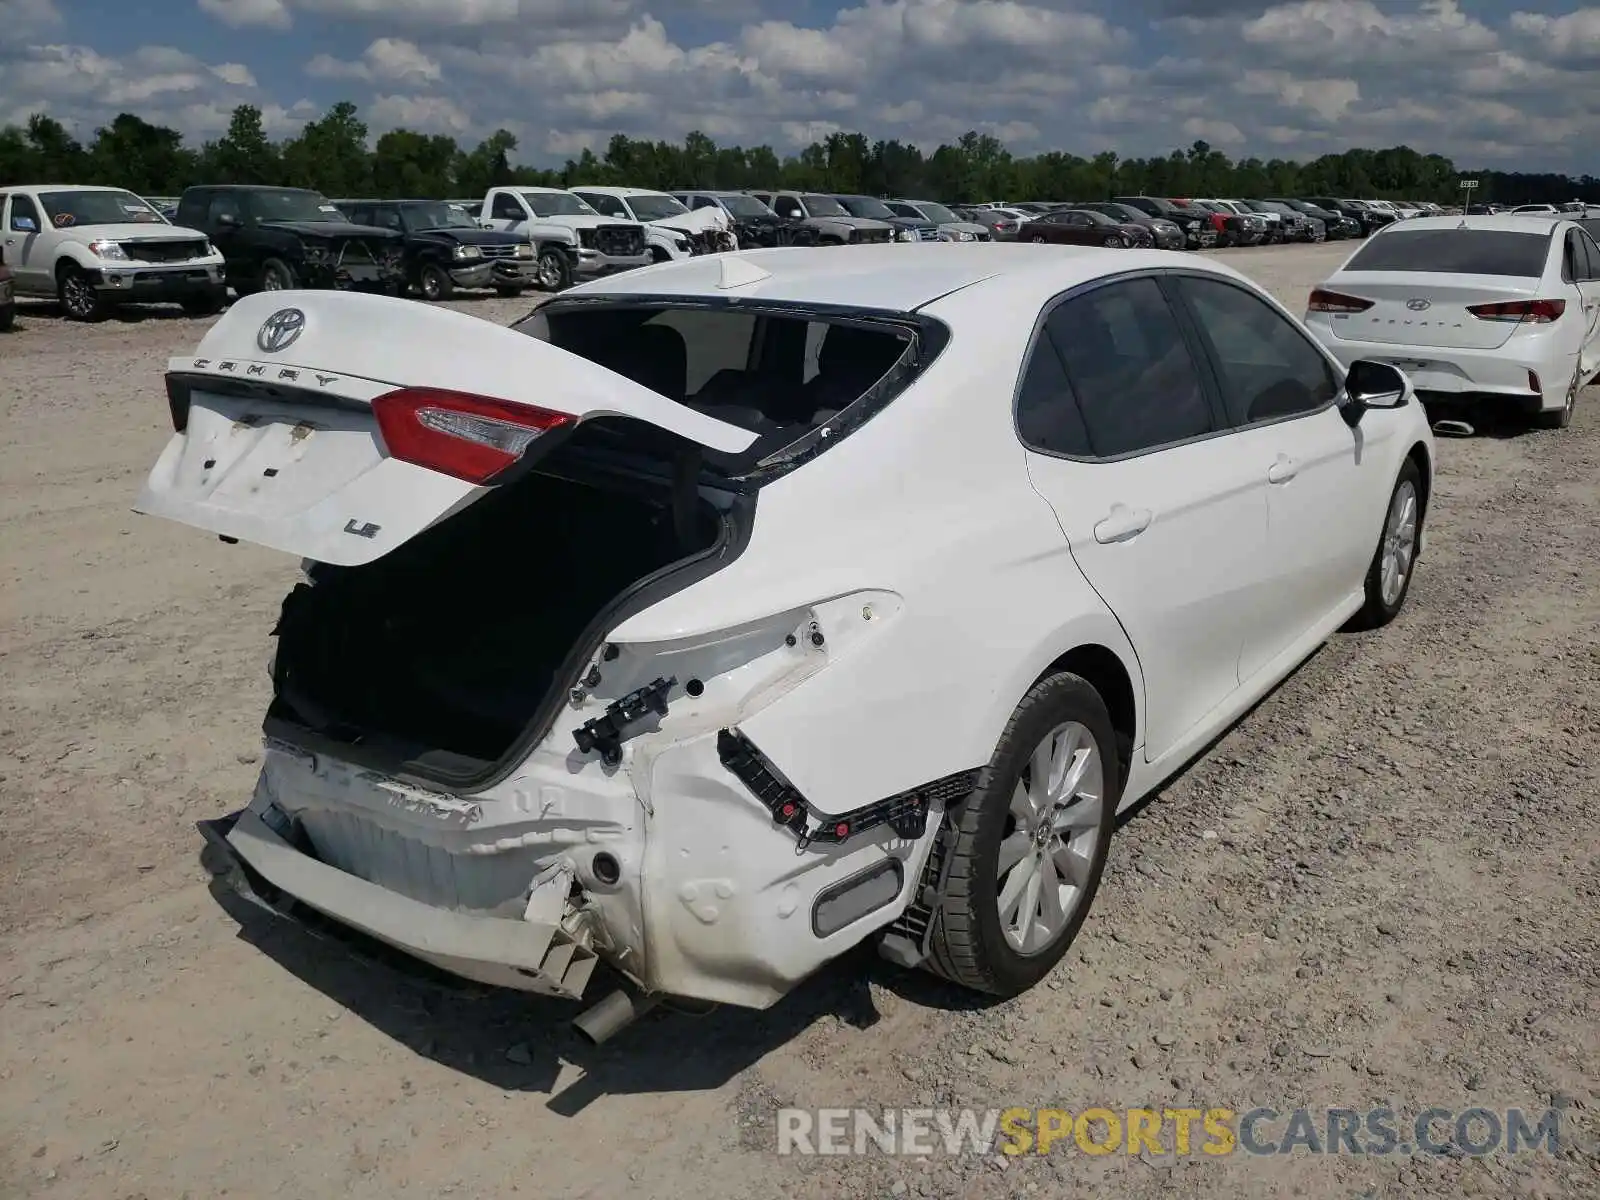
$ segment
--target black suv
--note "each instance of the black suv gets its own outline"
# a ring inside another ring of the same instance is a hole
[[[1313,201],[1293,198],[1268,197],[1268,203],[1281,203],[1310,218],[1322,222],[1326,240],[1336,240],[1360,235],[1362,231],[1360,223],[1347,218],[1340,212]]]
[[[242,296],[256,291],[295,288],[330,288],[372,290],[399,295],[405,288],[402,236],[392,230],[353,224],[332,202],[314,190],[253,185],[203,185],[186,188],[177,206],[177,224],[205,232],[225,258],[227,282]]]
[[[571,283],[577,252],[558,246],[545,247],[539,256],[528,239],[508,232],[484,230],[462,205],[442,200],[340,200],[334,202],[353,223],[397,231],[403,238],[406,282],[429,300],[447,300],[457,288],[492,288],[502,296],[516,296],[536,282],[552,292]]]
[[[1186,245],[1189,249],[1210,248],[1219,242],[1219,233],[1207,214],[1189,211],[1164,198],[1141,196],[1118,196],[1113,198],[1114,203],[1129,206],[1149,216],[1171,221],[1184,232]]]
[[[1365,236],[1393,221],[1393,216],[1379,211],[1367,208],[1344,199],[1329,197],[1309,197],[1309,202],[1354,222],[1360,230],[1359,236]]]

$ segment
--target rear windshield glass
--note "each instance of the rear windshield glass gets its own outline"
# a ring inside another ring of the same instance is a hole
[[[1345,271],[1389,271],[1485,275],[1536,278],[1543,275],[1550,245],[1550,234],[1486,229],[1437,228],[1387,231],[1372,237],[1346,266]]]
[[[903,383],[914,334],[910,327],[858,324],[820,315],[809,317],[791,309],[778,313],[688,305],[638,304],[564,309],[558,303],[535,311],[514,328],[587,359],[701,413],[759,434],[756,444],[742,455],[761,465],[802,456],[823,425],[851,424],[854,404],[873,411]]]

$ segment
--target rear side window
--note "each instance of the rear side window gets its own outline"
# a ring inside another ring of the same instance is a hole
[[[1339,391],[1339,381],[1321,353],[1286,319],[1266,303],[1236,285],[1214,280],[1184,277],[1177,281],[1209,346],[1222,386],[1230,423],[1243,425],[1317,411],[1332,401]]]
[[[1412,230],[1392,228],[1372,237],[1343,269],[1347,271],[1387,271],[1489,275],[1528,278],[1542,277],[1550,249],[1551,234],[1502,230],[1449,228]]]
[[[1140,452],[1213,432],[1215,424],[1197,368],[1175,316],[1157,283],[1148,278],[1108,285],[1062,303],[1047,317],[1046,328],[1061,357],[1070,386],[1077,398],[1091,452],[1100,458]]]
[[[1593,238],[1582,232],[1574,232],[1573,236],[1578,245],[1581,257],[1578,262],[1579,272],[1579,280],[1586,282],[1600,280],[1600,245],[1597,245]]]
[[[18,231],[18,219],[27,219],[33,222],[32,231],[37,232],[43,230],[38,209],[30,197],[22,195],[18,195],[12,198],[10,218],[10,227],[12,231]]]
[[[1019,436],[1031,448],[1073,457],[1092,457],[1093,453],[1084,420],[1047,324],[1038,337],[1018,394],[1017,407],[1017,425]]]
[[[510,195],[502,193],[495,197],[491,210],[493,219],[520,221],[524,218],[524,213],[520,204]]]

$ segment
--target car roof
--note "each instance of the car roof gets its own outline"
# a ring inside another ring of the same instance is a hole
[[[27,191],[54,191],[65,190],[85,192],[133,192],[130,188],[115,186],[75,184],[62,183],[47,183],[43,184],[21,184],[0,186],[0,191],[10,192]]]
[[[1510,232],[1549,233],[1554,226],[1568,219],[1565,214],[1505,214],[1480,214],[1409,218],[1402,224],[1392,225],[1376,236],[1385,236],[1391,232],[1436,229],[1460,229],[1497,230]]]
[[[672,193],[661,190],[632,187],[601,185],[575,185],[568,190],[576,192],[584,191],[619,197],[626,197],[638,195],[671,195]]]
[[[868,244],[840,249],[792,247],[733,252],[665,263],[581,285],[565,295],[663,296],[842,306],[908,313],[959,290],[981,288],[999,303],[1038,307],[1054,295],[1101,277],[1144,268],[1181,267],[1235,279],[1246,278],[1218,260],[1166,252],[1010,243]],[[733,257],[761,267],[769,276],[751,284],[721,289],[722,263]]]

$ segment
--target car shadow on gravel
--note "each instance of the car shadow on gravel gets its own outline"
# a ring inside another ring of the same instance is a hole
[[[102,319],[88,325],[139,325],[149,322],[208,321],[211,317],[191,317],[178,306],[151,305],[143,306],[117,307],[109,310]],[[64,328],[77,324],[68,320],[59,304],[52,300],[26,304],[18,302],[17,318],[46,319],[60,323]]]
[[[1483,402],[1430,400],[1423,403],[1435,436],[1453,440],[1466,438],[1515,439],[1537,431],[1532,420],[1507,406]]]
[[[212,855],[202,852],[213,898],[238,925],[238,936],[303,983],[421,1057],[505,1091],[549,1094],[549,1110],[570,1117],[606,1096],[715,1090],[819,1021],[833,1018],[857,1028],[869,1028],[879,1020],[869,984],[876,982],[919,1004],[942,1008],[983,1007],[995,1002],[886,963],[866,944],[829,965],[767,1011],[715,1006],[702,1014],[664,1003],[598,1047],[570,1026],[578,1014],[622,984],[615,973],[601,965],[578,1003],[465,982],[313,914],[293,921],[275,917],[239,895],[216,871]],[[575,1082],[555,1092],[562,1066],[571,1064],[583,1072]]]

